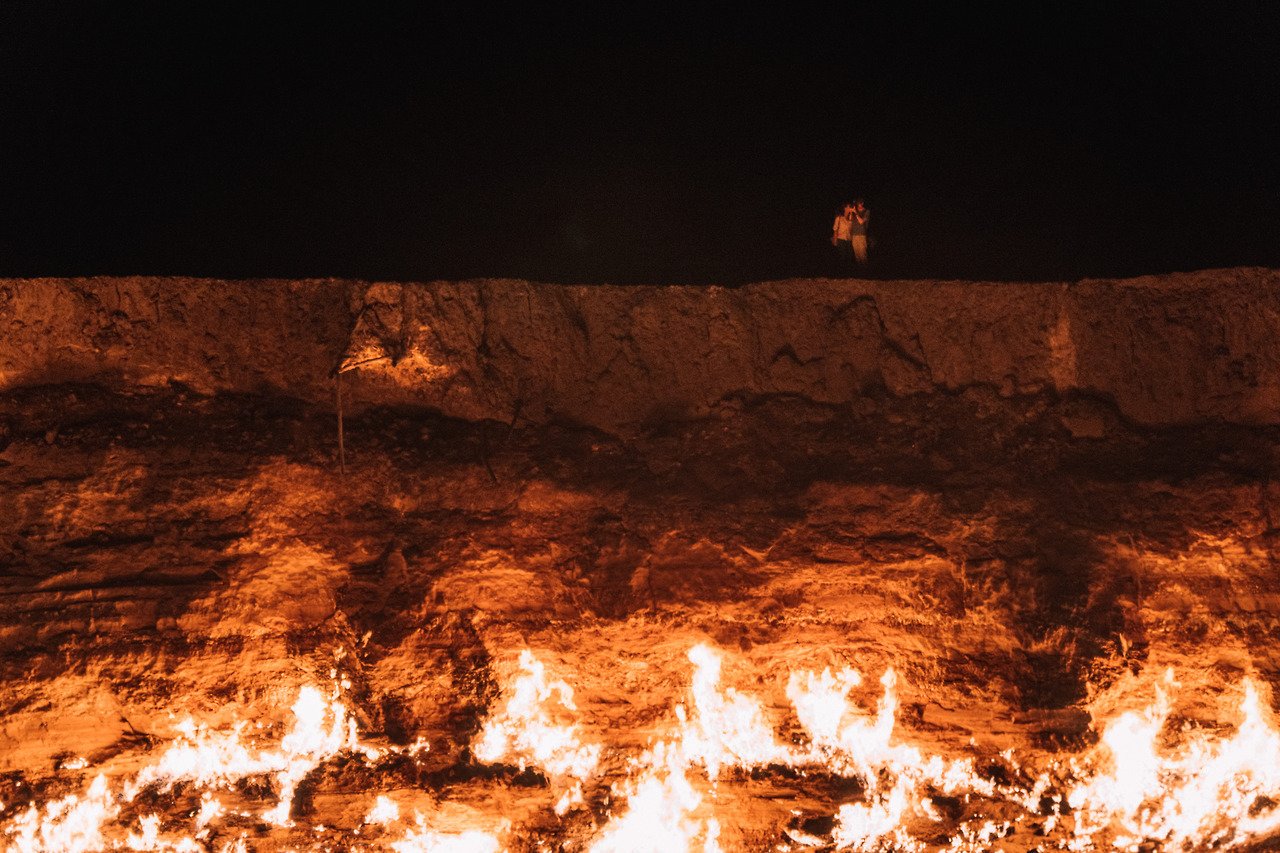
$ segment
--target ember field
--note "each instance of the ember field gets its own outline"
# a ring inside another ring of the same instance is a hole
[[[419,285],[128,280],[0,283],[9,331],[0,359],[0,566],[1,578],[0,838],[14,850],[939,850],[1280,849],[1280,739],[1271,695],[1280,678],[1280,584],[1274,554],[1280,372],[1276,275],[1262,271],[1219,271],[1177,280],[1048,285],[795,282],[742,289],[560,288],[504,282]],[[336,383],[342,383],[345,473],[339,464]]]

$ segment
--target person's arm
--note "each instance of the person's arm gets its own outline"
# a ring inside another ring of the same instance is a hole
[[[837,244],[837,235],[840,223],[841,216],[836,216],[833,223],[831,239],[831,243],[833,246]]]

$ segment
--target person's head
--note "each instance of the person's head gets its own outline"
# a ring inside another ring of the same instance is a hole
[[[842,210],[843,214],[847,216],[853,212],[855,208],[854,203],[850,202],[846,202],[843,206]]]
[[[860,211],[866,208],[864,202],[863,198],[855,199],[852,205],[852,209]]]

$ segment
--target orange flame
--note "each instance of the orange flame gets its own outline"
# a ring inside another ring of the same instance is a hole
[[[722,655],[706,644],[687,652],[692,671],[687,697],[673,706],[670,727],[648,750],[628,760],[626,776],[610,785],[610,801],[600,802],[603,782],[587,800],[584,786],[603,775],[605,745],[585,742],[572,689],[527,650],[520,655],[509,686],[471,748],[477,761],[533,767],[547,775],[557,816],[576,805],[603,812],[606,819],[583,845],[591,853],[739,850],[735,827],[717,814],[721,785],[734,774],[769,767],[860,780],[863,795],[835,807],[830,831],[824,836],[792,828],[780,829],[778,850],[823,847],[854,851],[992,851],[1024,821],[1035,820],[1041,850],[1236,849],[1280,832],[1280,733],[1257,685],[1246,679],[1238,706],[1239,722],[1228,735],[1190,726],[1171,732],[1176,684],[1168,674],[1147,706],[1106,719],[1096,748],[1035,775],[1021,769],[1010,750],[1000,757],[1016,781],[997,783],[976,771],[974,759],[933,756],[896,739],[897,677],[886,670],[874,709],[859,708],[849,696],[863,681],[856,669],[791,672],[784,689],[804,736],[784,742],[761,699],[721,683]],[[375,760],[388,752],[364,744],[339,693],[306,686],[292,706],[293,723],[276,745],[260,746],[248,740],[244,721],[217,732],[187,719],[175,739],[136,774],[115,784],[102,773],[82,792],[21,808],[3,827],[7,850],[16,853],[73,853],[112,849],[147,851],[211,851],[210,839],[228,813],[214,793],[250,776],[272,779],[278,802],[258,817],[277,826],[289,826],[293,797],[303,777],[341,754]],[[402,819],[400,805],[382,793],[351,832],[353,849],[498,853],[512,827],[507,822],[459,827],[418,810]],[[124,807],[146,789],[165,791],[182,783],[201,792],[200,803],[184,826],[149,813],[121,826]],[[942,795],[973,805],[944,832],[936,799]],[[244,835],[222,842],[218,853],[247,853],[250,844]],[[381,848],[360,836],[361,826],[384,840]],[[397,752],[413,755],[426,748],[420,743]]]

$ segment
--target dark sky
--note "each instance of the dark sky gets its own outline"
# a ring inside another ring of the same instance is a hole
[[[0,275],[149,274],[414,279],[507,276],[566,282],[730,283],[826,272],[830,221],[839,202],[861,194],[873,209],[875,276],[1050,279],[1242,265],[1280,266],[1280,34],[1275,3],[1023,3],[1020,12],[987,4],[840,4],[798,13],[792,3],[753,13],[742,6],[527,4],[521,11],[469,2],[319,9],[319,4],[192,2],[42,3],[0,4]]]

